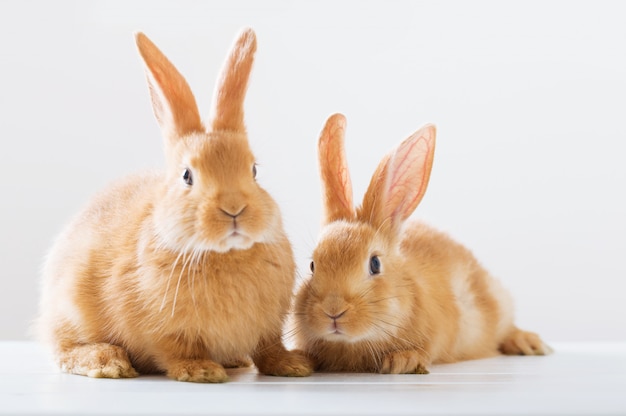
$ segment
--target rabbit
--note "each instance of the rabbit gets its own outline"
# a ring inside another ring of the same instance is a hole
[[[542,355],[552,351],[536,334],[518,329],[513,322],[512,300],[501,284],[480,265],[470,251],[443,233],[421,222],[407,220],[421,200],[427,188],[434,156],[436,129],[434,125],[426,125],[405,140],[382,160],[372,178],[360,208],[354,208],[351,181],[344,148],[345,116],[336,113],[328,119],[319,139],[318,147],[323,199],[323,226],[310,264],[311,275],[297,291],[294,308],[292,333],[295,345],[314,361],[314,371],[340,372],[411,373],[427,374],[432,363],[446,363],[505,354]]]
[[[50,347],[55,362],[65,372],[93,377],[126,378],[144,374],[165,374],[174,380],[194,382],[225,382],[228,378],[224,366],[255,364],[260,373],[278,376],[308,376],[313,369],[310,360],[300,352],[287,350],[282,340],[283,325],[292,303],[296,272],[293,249],[284,230],[279,209],[272,197],[256,182],[256,166],[244,123],[243,104],[256,46],[256,34],[250,29],[244,29],[233,44],[215,87],[210,123],[206,129],[201,120],[195,99],[185,79],[144,33],[135,33],[136,44],[145,64],[152,106],[164,140],[166,171],[141,173],[125,177],[95,196],[55,241],[44,263],[39,317],[36,325],[40,340]]]

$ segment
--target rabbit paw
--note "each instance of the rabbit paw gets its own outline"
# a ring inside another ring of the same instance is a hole
[[[128,378],[137,377],[138,373],[134,369],[126,352],[123,348],[114,345],[103,343],[79,345],[69,349],[61,354],[59,358],[59,363],[62,370],[69,373],[88,376],[94,378]]]
[[[223,363],[222,364],[224,368],[246,368],[251,366],[252,362],[248,357],[242,356],[243,357],[236,358]]]
[[[205,383],[220,383],[225,382],[229,379],[223,366],[211,360],[181,360],[170,364],[167,369],[167,376],[178,381]]]
[[[499,350],[504,354],[509,355],[545,355],[549,354],[553,351],[549,346],[545,344],[537,334],[517,329],[499,346]]]
[[[387,354],[384,358],[380,369],[380,373],[393,374],[428,374],[429,372],[426,367],[420,353],[416,351],[398,351]]]
[[[261,363],[256,363],[260,372],[267,375],[289,377],[305,377],[310,375],[313,370],[313,364],[309,358],[301,351],[297,350],[293,351],[285,351],[280,355],[275,357],[267,358]]]

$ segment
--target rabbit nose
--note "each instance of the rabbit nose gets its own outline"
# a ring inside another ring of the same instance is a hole
[[[235,219],[238,217],[245,211],[246,207],[245,205],[244,207],[237,209],[228,209],[220,208],[220,211],[224,213],[227,216],[233,218],[231,219]]]
[[[345,309],[345,310],[341,312],[336,314],[332,314],[332,315],[326,312],[324,312],[326,316],[335,321],[344,315],[347,311],[347,309]]]

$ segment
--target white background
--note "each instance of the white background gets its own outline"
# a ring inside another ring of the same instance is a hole
[[[357,201],[382,155],[427,121],[438,124],[437,152],[428,192],[415,214],[444,230],[471,248],[484,265],[503,281],[516,298],[518,324],[542,334],[548,341],[626,340],[626,163],[626,27],[622,3],[593,1],[448,2],[382,1],[227,1],[215,2],[183,1],[82,1],[0,2],[0,274],[0,339],[26,339],[28,325],[37,310],[39,268],[55,235],[92,194],[113,179],[142,168],[162,166],[161,137],[150,106],[143,67],[134,45],[133,32],[141,29],[166,53],[188,80],[206,117],[215,78],[236,33],[245,25],[257,30],[258,52],[246,103],[248,132],[259,163],[259,180],[280,203],[302,275],[306,274],[320,221],[320,194],[315,148],[319,131],[328,115],[340,111],[348,117],[347,147]]]

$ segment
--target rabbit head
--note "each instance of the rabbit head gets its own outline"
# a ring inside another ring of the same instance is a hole
[[[201,120],[195,99],[187,82],[160,50],[142,33],[136,34],[136,44],[145,63],[153,110],[163,135],[167,164],[166,185],[154,209],[154,231],[162,246],[179,252],[191,249],[224,252],[234,249],[247,249],[255,243],[271,242],[278,238],[279,211],[268,193],[256,182],[256,161],[249,144],[244,121],[244,100],[256,48],[256,38],[253,30],[245,29],[237,38],[223,67],[215,88],[212,112],[209,124],[205,127]]]
[[[330,117],[321,133],[318,150],[322,184],[324,215],[322,231],[311,264],[312,277],[298,295],[296,306],[296,314],[301,323],[300,335],[308,345],[318,340],[354,343],[362,341],[381,342],[396,334],[401,322],[411,313],[412,296],[406,296],[404,292],[411,290],[410,279],[400,252],[402,225],[415,209],[426,191],[433,159],[435,140],[435,127],[429,124],[413,134],[382,159],[371,180],[361,206],[355,209],[352,199],[352,189],[343,142],[346,123],[344,116],[337,114]]]

